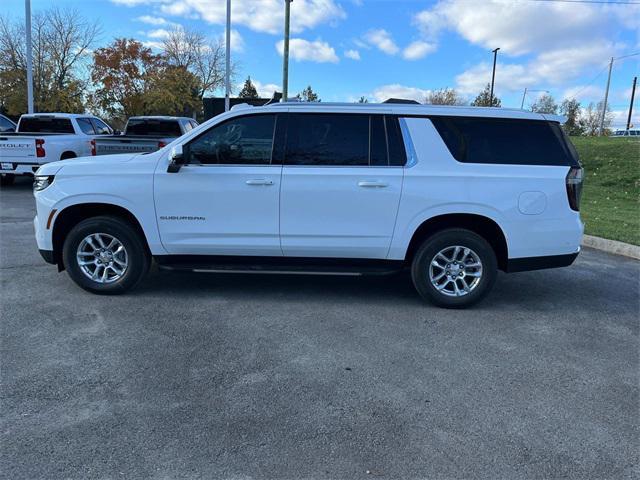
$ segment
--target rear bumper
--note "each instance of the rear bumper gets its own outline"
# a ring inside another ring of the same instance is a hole
[[[14,162],[1,162],[4,164],[8,163],[11,164],[11,169],[0,168],[0,174],[21,175],[34,175],[35,171],[42,165],[40,163],[26,162],[28,163]]]
[[[570,266],[575,260],[579,253],[578,251],[570,254],[533,257],[513,258],[508,260],[506,272],[510,273],[527,271]]]

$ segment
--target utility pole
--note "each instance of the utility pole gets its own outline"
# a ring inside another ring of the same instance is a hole
[[[282,101],[286,102],[288,98],[288,73],[289,51],[290,25],[290,5],[293,0],[285,0],[285,17],[284,34],[283,57],[283,88]]]
[[[609,66],[608,77],[606,87],[604,100],[602,108],[602,111],[599,132],[599,136],[602,136],[604,132],[604,126],[606,114],[608,97],[609,90],[612,70],[614,60],[613,56],[610,61]]]
[[[34,113],[33,90],[33,79],[32,56],[32,41],[31,18],[31,9],[30,0],[25,0],[26,40],[27,81],[27,91],[28,113]]]
[[[630,129],[633,105],[634,100],[637,81],[637,77],[638,76],[634,77],[632,89],[631,98],[628,115],[628,118],[626,128],[627,132]]]
[[[231,0],[227,0],[226,23],[226,35],[225,74],[225,111],[229,111],[230,107],[230,58],[231,18]]]
[[[490,91],[490,106],[493,106],[493,93],[494,89],[495,73],[496,69],[497,53],[500,49],[499,47],[493,50],[494,55],[493,64],[492,77]]]

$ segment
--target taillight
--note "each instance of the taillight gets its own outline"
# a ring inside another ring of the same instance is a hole
[[[36,152],[36,156],[39,158],[45,157],[46,153],[44,148],[43,146],[46,140],[42,139],[37,139],[35,140]]]
[[[566,178],[566,189],[570,208],[575,211],[579,211],[583,180],[583,169],[579,167],[571,167]]]
[[[95,139],[93,139],[90,141],[91,149],[91,156],[96,156],[96,144]]]
[[[167,144],[167,143],[163,141],[159,141],[158,144],[158,149],[160,149],[166,146]]]

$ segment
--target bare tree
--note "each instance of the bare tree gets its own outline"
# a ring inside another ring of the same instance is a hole
[[[90,48],[96,40],[99,30],[96,23],[87,22],[74,10],[61,10],[55,7],[43,12],[38,12],[32,16],[34,102],[37,111],[49,111],[56,110],[83,111],[83,98],[87,88],[88,76],[81,69],[83,61],[89,59],[88,53]],[[0,16],[0,103],[7,112],[13,115],[18,115],[26,110],[26,54],[23,40],[25,36],[24,23],[21,19],[14,20]]]
[[[464,105],[467,103],[465,99],[461,97],[455,89],[449,88],[445,88],[432,91],[427,96],[425,100],[425,104],[440,105]]]
[[[98,24],[85,21],[75,10],[61,10],[56,7],[47,12],[47,27],[45,31],[44,38],[48,46],[54,78],[55,86],[61,90],[69,80],[70,74],[80,61],[86,57],[100,32]]]
[[[224,42],[219,39],[213,40],[209,39],[202,33],[183,27],[174,27],[163,42],[163,51],[168,63],[173,66],[184,68],[195,75],[200,83],[199,96],[202,100],[205,95],[222,87],[225,79],[225,49]],[[233,64],[230,72],[233,77],[234,69]]]

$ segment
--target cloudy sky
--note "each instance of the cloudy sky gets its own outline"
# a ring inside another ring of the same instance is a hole
[[[519,107],[525,86],[531,90],[549,90],[558,100],[572,95],[585,104],[603,97],[609,59],[640,52],[640,1],[542,0],[294,0],[292,4],[290,90],[297,93],[310,83],[324,101],[352,101],[363,95],[372,101],[383,100],[391,96],[423,99],[429,90],[451,86],[471,99],[491,78],[492,49],[500,47],[496,77],[496,91],[506,107]],[[185,25],[217,38],[224,34],[226,0],[57,0],[57,4],[74,8],[87,17],[99,19],[103,32],[101,40],[105,44],[115,37],[133,37],[151,46],[158,46],[167,30],[175,25]],[[239,65],[239,81],[250,75],[261,94],[268,95],[281,84],[284,0],[232,0],[232,56]],[[640,55],[614,61],[610,98],[616,126],[625,123],[633,76],[640,72]],[[23,15],[23,0],[2,0],[11,17]],[[32,0],[32,11],[46,9],[51,0]],[[527,97],[525,106],[535,100],[535,92]]]

